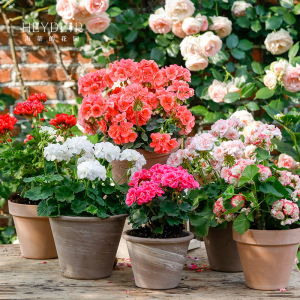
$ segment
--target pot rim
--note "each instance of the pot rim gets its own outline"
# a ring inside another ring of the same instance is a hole
[[[26,207],[24,206],[29,207],[36,207],[39,205],[37,204],[38,205],[28,204],[24,204],[12,202],[11,200],[8,200],[8,203],[11,205],[21,206]]]
[[[133,230],[128,230],[124,232],[123,233],[122,235],[125,240],[135,243],[152,244],[175,244],[188,242],[194,238],[194,234],[191,232],[183,230],[185,231],[182,231],[188,234],[188,235],[183,237],[175,238],[158,239],[152,238],[144,238],[132,236],[131,236],[126,233]]]
[[[276,246],[283,245],[300,244],[300,228],[296,228],[287,230],[267,230],[249,229],[242,235],[238,233],[233,229],[233,239],[238,243],[257,245]]]
[[[129,217],[128,216],[128,214],[122,214],[118,215],[114,215],[107,218],[93,217],[89,217],[71,216],[66,216],[64,215],[56,217],[49,217],[50,220],[56,220],[72,222],[95,222],[108,221],[112,221],[116,219]]]
[[[9,213],[14,217],[33,218],[44,219],[48,219],[48,217],[44,217],[38,216],[37,211],[37,206],[39,205],[33,205],[16,203],[12,202],[9,199],[8,203]]]

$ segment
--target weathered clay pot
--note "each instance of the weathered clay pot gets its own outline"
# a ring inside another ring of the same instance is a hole
[[[228,222],[227,226],[226,228],[218,229],[211,227],[210,226],[208,235],[204,239],[205,245],[210,267],[212,270],[224,272],[239,272],[243,271],[242,265],[240,260],[238,251],[236,243],[233,239],[232,228],[232,222]]]
[[[50,222],[58,254],[62,274],[64,277],[76,279],[99,279],[111,276],[118,246],[127,215],[123,214],[103,219],[96,217],[80,217],[62,216],[54,218],[50,218]]]
[[[9,212],[13,217],[20,246],[22,255],[26,258],[37,259],[47,259],[56,258],[57,254],[53,237],[48,217],[39,217],[37,214],[37,205],[31,205],[19,204],[8,201]]]
[[[295,258],[300,240],[300,228],[296,229],[286,230],[254,230],[250,229],[242,235],[233,230],[233,237],[237,244],[238,249],[243,268],[246,284],[250,288],[261,290],[278,290],[282,288],[286,288],[288,285],[293,266],[295,262]]]
[[[181,145],[182,139],[178,139],[178,146],[168,153],[163,154],[159,154],[154,152],[150,152],[146,150],[142,149],[135,149],[146,158],[146,165],[143,166],[144,169],[150,169],[153,165],[158,164],[166,164],[167,161],[170,155],[175,152],[179,149]],[[112,167],[112,171],[113,177],[117,183],[120,179],[128,169],[128,162],[126,161],[112,161],[111,163]],[[121,184],[127,181],[127,177],[125,175],[120,182]]]
[[[170,289],[178,286],[181,276],[182,269],[186,259],[186,256],[190,240],[194,237],[193,233],[185,231],[186,236],[179,238],[161,239],[141,238],[128,235],[127,231],[123,233],[123,237],[127,240],[127,244],[131,261],[136,286],[148,289]]]

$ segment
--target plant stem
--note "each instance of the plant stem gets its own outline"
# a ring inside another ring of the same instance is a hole
[[[44,173],[46,176],[46,171],[45,162],[44,153],[44,149],[42,146],[42,155],[43,163]]]
[[[151,205],[150,203],[149,207],[151,211],[153,214],[153,215],[157,216],[157,215],[151,206]]]
[[[10,0],[4,4],[2,8],[4,9],[8,6],[13,2],[16,0]]]
[[[118,185],[119,183],[127,173],[127,171],[125,171],[123,175],[121,177],[116,184]]]

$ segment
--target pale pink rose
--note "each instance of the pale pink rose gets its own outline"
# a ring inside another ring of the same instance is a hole
[[[208,63],[209,63],[207,58],[202,56],[191,56],[191,57],[187,59],[185,64],[188,69],[192,71],[197,71],[204,70],[206,67],[207,69]]]
[[[203,55],[210,57],[215,55],[221,50],[222,46],[222,41],[219,37],[215,35],[210,31],[209,31],[200,36],[200,44]]]
[[[278,159],[278,167],[282,168],[286,168],[291,170],[292,171],[296,171],[294,170],[298,169],[298,165],[296,161],[290,156],[285,154],[281,154]]]
[[[203,56],[202,53],[200,43],[200,37],[198,37],[188,36],[184,38],[180,44],[180,48],[182,56],[185,58],[189,58],[192,56]]]
[[[182,24],[182,30],[188,35],[192,35],[196,34],[200,32],[200,29],[202,24],[196,19],[192,17],[191,17],[184,19],[184,20]]]
[[[201,14],[197,14],[195,18],[201,23],[201,26],[200,31],[207,31],[209,24],[206,16],[202,16]]]
[[[235,117],[237,118],[247,126],[253,122],[254,122],[254,119],[252,115],[248,111],[244,110],[240,110],[238,111],[237,111],[231,115],[231,117]]]
[[[271,64],[270,69],[272,71],[278,76],[280,76],[284,75],[287,69],[291,66],[287,61],[283,59],[278,60],[280,61],[276,61]]]
[[[100,33],[104,32],[109,26],[111,20],[108,15],[109,14],[103,13],[102,14],[92,17],[86,24],[86,28],[89,32],[93,34]]]
[[[209,86],[208,91],[210,97],[213,101],[218,103],[223,102],[223,99],[224,97],[227,93],[227,91],[225,83],[221,82],[217,80],[214,80],[212,85]]]
[[[231,81],[226,84],[227,92],[230,93],[234,92],[240,94],[241,94],[241,90],[243,89],[236,87],[236,86],[233,81]]]
[[[270,89],[275,89],[277,84],[277,75],[273,72],[269,70],[267,70],[263,80],[264,80],[264,82],[265,86],[269,88]]]
[[[209,133],[203,133],[197,137],[195,141],[196,149],[199,151],[207,151],[212,149],[215,145],[216,138],[214,137]]]
[[[226,131],[225,135],[225,139],[226,138],[230,140],[237,140],[239,137],[240,136],[237,130],[232,127],[231,127]]]
[[[91,14],[99,14],[106,11],[108,9],[109,5],[109,0],[84,0],[84,3],[87,11]]]
[[[280,29],[279,31],[268,34],[266,39],[264,43],[266,47],[266,49],[274,55],[278,55],[287,52],[293,45],[293,40],[288,31],[284,30],[285,29]]]
[[[254,134],[261,125],[262,125],[264,124],[260,121],[255,121],[249,124],[250,125],[245,126],[243,133],[243,134],[246,138],[247,136],[249,137],[253,135],[254,135]]]
[[[186,37],[186,33],[183,31],[182,26],[183,21],[175,21],[177,22],[173,23],[172,30],[173,34],[181,38],[185,38]]]
[[[249,3],[244,2],[246,1],[235,1],[232,6],[231,10],[236,17],[239,17],[246,16],[246,10],[248,7],[252,7],[253,6]]]
[[[173,22],[184,20],[186,18],[190,17],[194,14],[195,8],[194,3],[189,0],[166,0],[165,10],[166,10],[167,15],[171,18]]]
[[[213,23],[209,28],[209,30],[215,31],[220,38],[228,37],[227,36],[231,34],[232,28],[232,22],[226,17],[220,17],[213,16],[215,17],[210,17]]]
[[[157,10],[156,9],[155,14],[151,14],[149,18],[149,25],[153,32],[159,34],[163,34],[168,33],[171,31],[172,27],[172,22],[171,18],[168,17],[163,8],[161,8]]]
[[[291,67],[287,70],[285,75],[283,79],[283,82],[285,89],[291,92],[299,92],[300,90],[300,65],[297,64],[296,67]]]
[[[58,0],[56,7],[57,14],[62,17],[62,18],[67,20],[70,19],[74,18],[77,8],[77,1],[75,0]]]
[[[249,145],[245,148],[244,155],[246,159],[249,159],[253,158],[253,157],[256,153],[253,152],[255,151],[257,147],[253,145]]]
[[[220,119],[211,126],[211,131],[215,133],[216,133],[217,138],[219,135],[222,139],[226,133],[228,129],[228,124],[226,120]]]

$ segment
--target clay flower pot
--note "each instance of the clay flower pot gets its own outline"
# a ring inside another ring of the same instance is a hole
[[[254,230],[250,229],[242,235],[233,230],[233,237],[237,244],[238,249],[243,268],[246,284],[250,288],[261,290],[278,290],[282,288],[286,288],[288,285],[293,266],[295,262],[295,258],[300,240],[300,228],[295,229],[285,230]]]
[[[56,258],[57,254],[55,245],[48,217],[39,217],[37,214],[37,205],[31,205],[19,204],[8,201],[9,212],[13,217],[20,246],[22,255],[26,258],[37,259],[47,259]]]
[[[118,246],[127,214],[122,214],[103,219],[96,217],[79,217],[63,216],[50,218],[50,222],[58,254],[62,274],[64,277],[76,279],[99,279],[111,276]]]
[[[145,238],[141,238],[128,235],[126,230],[123,234],[124,239],[126,239],[135,280],[136,286],[148,289],[168,289],[175,288],[178,286],[181,276],[182,269],[186,259],[186,256],[190,240],[194,237],[193,233],[185,231],[184,232],[186,236],[179,238],[161,239]]]
[[[136,152],[137,151],[144,156],[146,161],[146,165],[143,166],[143,169],[150,169],[153,165],[158,164],[166,164],[167,161],[170,155],[175,152],[181,147],[182,138],[178,139],[178,144],[176,148],[175,148],[171,151],[167,153],[161,154],[153,152],[150,152],[144,149],[136,149]],[[128,168],[128,162],[126,161],[112,161],[111,163],[112,167],[112,171],[113,177],[117,183],[124,174]],[[127,179],[125,175],[122,180],[121,179],[120,184],[124,183],[128,180]]]
[[[240,260],[238,251],[236,243],[233,239],[232,228],[233,223],[229,221],[226,228],[218,229],[211,227],[210,226],[208,235],[204,238],[205,246],[209,262],[210,268],[213,270],[223,272],[239,272],[243,271],[242,265]]]

